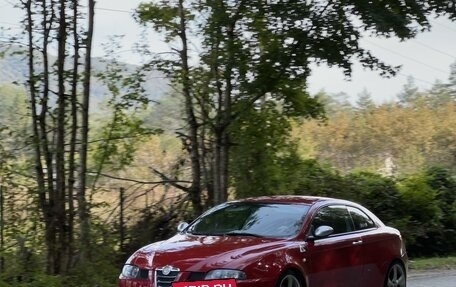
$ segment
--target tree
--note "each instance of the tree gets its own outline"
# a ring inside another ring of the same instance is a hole
[[[445,86],[450,96],[453,101],[456,101],[456,61],[450,65],[450,74],[448,79],[448,83]]]
[[[428,246],[426,252],[442,255],[452,254],[456,249],[456,243],[453,241],[456,234],[456,218],[455,214],[456,208],[456,181],[450,170],[435,166],[426,169],[427,183],[436,193],[437,203],[442,211],[441,222],[442,228],[435,230],[427,237],[422,239],[421,245]]]
[[[202,179],[204,170],[201,163],[202,158],[201,153],[205,149],[203,141],[201,129],[201,125],[196,117],[195,96],[197,91],[192,83],[192,79],[194,70],[190,67],[190,63],[188,31],[188,22],[193,16],[189,10],[184,7],[184,0],[176,1],[162,1],[157,4],[150,3],[141,5],[138,9],[139,20],[143,23],[151,22],[156,30],[164,33],[167,42],[177,41],[181,47],[174,50],[176,58],[171,60],[159,59],[152,61],[153,64],[168,76],[179,86],[183,101],[186,121],[188,125],[185,134],[180,134],[184,148],[189,154],[191,170],[191,183],[188,187],[174,183],[174,186],[187,192],[192,202],[196,214],[200,214],[203,210],[203,206],[201,202],[201,193],[203,189],[203,184]],[[167,181],[170,177],[157,170],[154,171]],[[206,173],[205,178],[209,178]]]
[[[436,81],[432,87],[429,92],[430,96],[430,101],[432,105],[430,106],[438,106],[447,103],[454,103],[456,100],[456,62],[450,65],[450,74],[447,82]]]
[[[27,102],[26,95],[24,90],[12,85],[2,85],[0,88],[0,127],[19,128],[24,128],[20,126],[25,124],[27,116]]]
[[[413,77],[409,76],[407,79],[407,83],[403,86],[403,91],[401,91],[398,95],[399,103],[400,103],[404,106],[408,106],[413,105],[413,104],[419,97],[418,88],[415,83],[415,81]]]
[[[422,173],[418,173],[403,179],[396,184],[400,195],[399,201],[403,202],[398,218],[392,224],[402,231],[404,237],[409,245],[408,251],[412,254],[417,255],[427,255],[433,250],[426,248],[425,241],[432,234],[442,229],[442,221],[441,223],[442,211],[437,200],[437,191],[432,188],[428,183],[427,177]],[[419,224],[420,228],[415,228]]]
[[[400,195],[396,187],[396,183],[391,177],[384,177],[378,174],[366,172],[356,172],[347,175],[344,179],[350,183],[350,193],[351,199],[364,205],[372,211],[386,224],[391,224],[398,218],[402,203],[399,201]]]
[[[24,23],[26,28],[25,35],[28,63],[28,77],[26,85],[29,99],[32,122],[31,143],[33,147],[36,184],[36,197],[45,226],[46,270],[48,274],[64,274],[75,264],[75,238],[79,239],[80,255],[78,259],[82,264],[88,259],[86,251],[90,241],[89,212],[85,195],[87,166],[88,122],[91,70],[91,51],[95,0],[87,0],[85,13],[81,1],[47,0],[43,1],[21,0],[19,6],[25,13]],[[75,235],[76,207],[78,216],[79,236]],[[58,55],[54,61],[50,56],[51,49]],[[83,67],[82,76],[79,67]]]
[[[343,198],[350,199],[352,195],[350,187],[338,171],[331,167],[330,166],[321,164],[314,160],[302,160],[296,162],[296,169],[299,176],[293,179],[296,183],[296,187],[292,190],[292,194],[303,195],[326,196],[328,197]]]
[[[372,95],[365,89],[360,93],[358,95],[358,99],[356,103],[359,109],[367,112],[370,111],[376,107],[376,105],[372,98]]]
[[[295,142],[289,139],[288,135],[291,130],[291,123],[286,119],[280,116],[280,111],[274,102],[270,101],[264,103],[256,109],[250,110],[248,116],[246,112],[243,117],[232,125],[231,129],[237,132],[231,134],[231,138],[232,144],[230,158],[231,172],[230,176],[236,197],[240,198],[244,197],[277,194],[286,194],[295,189],[299,178],[302,174],[301,167],[301,161],[298,155]]]
[[[398,69],[382,62],[368,51],[359,46],[359,40],[366,31],[378,36],[396,36],[403,40],[414,37],[419,31],[430,27],[428,19],[435,12],[455,16],[451,4],[444,1],[427,1],[419,6],[415,3],[390,1],[386,4],[382,1],[367,2],[353,1],[346,2],[296,1],[291,2],[273,1],[180,0],[176,1],[160,1],[141,5],[138,10],[140,19],[145,23],[152,23],[155,29],[164,33],[168,42],[173,43],[179,40],[180,47],[174,51],[180,57],[157,61],[175,72],[173,78],[180,86],[186,108],[187,129],[184,137],[187,143],[192,170],[192,194],[198,194],[205,186],[213,203],[218,203],[227,199],[230,149],[232,145],[232,126],[264,100],[273,99],[283,105],[281,116],[320,117],[322,110],[321,105],[306,93],[306,81],[311,72],[308,64],[315,62],[341,67],[347,76],[351,75],[353,61],[358,60],[366,68],[379,70],[382,75],[394,75]],[[193,33],[201,52],[189,62],[188,44],[190,40],[189,31]],[[212,145],[209,149],[201,144],[209,141]],[[204,175],[204,170],[213,171]],[[206,162],[209,166],[203,168]]]

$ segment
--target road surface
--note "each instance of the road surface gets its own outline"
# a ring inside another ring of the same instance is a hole
[[[421,273],[416,273],[412,272],[409,277],[407,286],[410,287],[456,287],[456,270],[442,270],[440,271],[429,271]]]

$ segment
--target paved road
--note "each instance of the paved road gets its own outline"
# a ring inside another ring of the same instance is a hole
[[[429,286],[438,287],[456,287],[456,270],[445,270],[443,271],[430,272],[420,273],[422,274],[414,273],[410,274],[407,286],[410,287],[431,287]]]

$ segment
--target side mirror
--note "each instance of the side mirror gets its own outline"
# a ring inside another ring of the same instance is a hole
[[[181,233],[190,225],[186,222],[180,222],[177,227],[177,231],[180,233]]]
[[[330,236],[332,233],[333,235],[334,229],[332,227],[324,225],[321,226],[320,226],[315,230],[314,234],[316,238],[322,238]]]

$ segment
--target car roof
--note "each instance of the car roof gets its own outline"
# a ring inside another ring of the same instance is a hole
[[[319,203],[349,203],[344,200],[326,197],[313,196],[297,195],[276,195],[274,196],[267,196],[253,197],[237,200],[235,202],[257,202],[278,203],[305,204],[312,205],[318,202]]]

